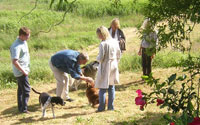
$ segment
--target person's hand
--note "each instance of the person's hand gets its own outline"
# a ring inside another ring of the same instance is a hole
[[[93,83],[94,83],[94,81],[91,77],[87,77],[86,82]]]
[[[141,56],[142,54],[141,50],[139,50],[138,55]]]
[[[24,71],[22,72],[24,76],[28,76],[28,72]]]
[[[152,60],[155,56],[155,55],[154,53],[151,57]]]

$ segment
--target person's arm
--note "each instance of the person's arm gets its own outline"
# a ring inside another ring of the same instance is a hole
[[[138,52],[138,55],[141,56],[142,54],[142,47],[141,44]]]
[[[28,72],[27,74],[20,65],[18,61],[18,59],[13,59],[12,62],[18,70],[22,72],[25,76],[28,76]]]
[[[83,80],[87,82],[90,82],[91,83],[95,81],[93,79],[89,77],[85,77],[84,75],[81,75],[75,71],[71,69],[69,70],[70,72],[70,74],[72,78],[79,80]]]
[[[155,50],[151,57],[152,60],[154,57],[155,57],[157,49],[158,49],[158,38],[157,33],[158,32],[154,31],[153,38],[155,42]]]
[[[79,64],[78,66],[77,64],[76,69],[80,76],[83,76],[82,70],[81,69]]]
[[[90,83],[94,83],[94,80],[90,77],[80,76],[80,80],[83,80]]]
[[[117,60],[119,63],[121,56],[121,51],[118,45],[117,52]]]
[[[120,29],[119,28],[120,33],[120,37],[122,40],[123,38],[125,42],[126,40],[125,36],[122,30]]]
[[[104,48],[102,44],[102,42],[99,46],[99,53],[97,57],[97,61],[100,62],[102,62],[104,58]]]

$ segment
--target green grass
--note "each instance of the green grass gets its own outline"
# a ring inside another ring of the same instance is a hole
[[[164,68],[177,67],[181,60],[183,60],[187,58],[187,53],[185,53],[174,51],[160,51],[162,52],[158,52],[152,62],[152,67],[155,68]],[[119,70],[122,72],[127,71],[137,71],[142,69],[141,57],[135,54],[124,54],[121,59],[120,62],[119,66]],[[192,54],[195,55],[197,54]]]
[[[68,49],[81,50],[86,48],[91,45],[99,43],[96,34],[96,28],[102,25],[109,27],[110,23],[112,19],[118,17],[121,22],[121,28],[138,26],[141,23],[143,16],[139,14],[134,13],[124,14],[120,13],[114,16],[110,16],[109,14],[105,13],[96,17],[95,13],[104,10],[98,8],[104,8],[103,4],[107,1],[95,1],[91,2],[90,0],[85,1],[81,0],[78,2],[80,6],[79,10],[74,12],[66,14],[65,20],[60,26],[53,27],[51,31],[47,33],[37,33],[41,31],[48,31],[49,27],[53,24],[58,23],[62,19],[63,15],[63,11],[53,11],[48,9],[49,5],[49,0],[43,0],[39,1],[36,9],[30,14],[26,16],[19,22],[20,19],[34,7],[34,0],[1,0],[0,3],[0,64],[0,88],[10,88],[15,85],[16,81],[12,73],[12,68],[10,58],[10,54],[9,49],[12,43],[16,40],[18,33],[19,28],[23,26],[28,26],[31,30],[31,37],[28,43],[30,52],[31,60],[30,84],[39,83],[45,83],[52,82],[54,79],[51,71],[48,65],[48,60],[50,59],[51,55],[60,50],[64,49]],[[121,3],[126,4],[132,1],[130,0],[126,0]],[[94,17],[91,15],[86,16],[89,11]],[[91,6],[95,10],[89,10]],[[108,7],[110,3],[107,5]]]

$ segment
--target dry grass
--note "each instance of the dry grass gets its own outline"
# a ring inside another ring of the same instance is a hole
[[[95,113],[96,109],[89,106],[85,94],[85,84],[83,83],[78,91],[70,91],[70,97],[76,100],[73,102],[67,102],[64,107],[56,106],[55,111],[56,119],[52,119],[52,113],[50,109],[47,110],[47,118],[41,118],[41,111],[38,100],[38,95],[32,92],[30,93],[29,109],[31,112],[31,114],[19,114],[17,110],[16,95],[16,89],[9,89],[5,91],[1,91],[0,94],[1,95],[0,100],[1,108],[0,106],[1,117],[0,122],[5,125],[10,124],[70,124],[93,124],[97,125],[108,124],[130,124],[137,123],[142,125],[162,123],[161,120],[161,116],[167,111],[158,109],[155,105],[148,106],[148,108],[144,111],[140,111],[138,106],[136,106],[133,99],[137,96],[135,91],[138,89],[142,89],[144,91],[150,91],[150,88],[143,83],[140,79],[141,74],[140,72],[134,73],[130,72],[126,72],[120,75],[121,84],[116,86],[115,111],[107,111],[100,113]],[[41,92],[45,91],[51,94],[52,96],[55,95],[55,90],[56,84],[52,83],[50,84],[46,84],[36,85],[32,86],[37,90]],[[166,77],[173,72],[177,72],[178,69],[172,68],[170,69],[156,69],[154,72],[155,76],[162,76]]]

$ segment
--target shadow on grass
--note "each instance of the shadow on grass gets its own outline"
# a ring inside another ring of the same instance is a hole
[[[86,90],[86,84],[85,83],[81,83],[78,87],[78,88],[77,92],[79,90]],[[47,93],[51,94],[55,94],[56,92],[56,88],[53,89],[48,91]],[[73,88],[74,87],[69,86],[69,90],[70,92],[77,91]]]
[[[116,90],[117,91],[124,91],[128,88],[132,86],[135,86],[140,84],[144,84],[145,82],[142,80],[137,80],[139,81],[135,81],[124,84],[118,85],[117,84],[115,88]]]
[[[73,106],[63,107],[63,109],[81,109],[87,107],[87,105],[82,105],[80,106]]]
[[[142,80],[137,80],[139,81],[128,82],[130,83],[124,83],[120,85],[116,85],[115,88],[116,91],[124,91],[128,88],[134,86],[141,85],[139,84],[143,84],[146,83]],[[81,83],[79,86],[77,91],[80,90],[86,90],[86,84],[85,83]],[[48,91],[48,93],[56,93],[56,88],[53,89]],[[85,92],[81,92],[77,94],[80,96],[85,96]],[[70,90],[71,92],[75,91],[75,89],[71,87]]]
[[[115,121],[111,123],[114,125],[167,125],[167,124],[164,118],[162,117],[166,114],[164,113],[151,112],[147,112],[145,113],[144,113],[142,118],[135,118],[134,116],[132,117],[128,117],[127,120],[121,121]]]
[[[19,119],[19,121],[15,123],[13,123],[13,125],[16,124],[22,124],[27,123],[25,124],[29,123],[33,123],[41,121],[53,120],[54,118],[52,117],[47,118],[46,116],[46,118],[42,118],[42,117],[38,119],[34,119],[34,117],[33,116],[29,116],[31,117],[23,118]],[[57,116],[55,119],[66,119],[77,116],[88,115],[88,113],[66,113],[61,116]],[[91,114],[90,112],[89,114]]]
[[[22,112],[21,114],[18,110],[18,107],[16,106],[12,106],[14,107],[11,107],[7,109],[5,109],[5,110],[1,112],[1,115],[5,118],[11,117],[22,114]],[[35,112],[38,111],[39,107],[40,108],[39,104],[36,104],[28,106],[28,110],[31,112]]]

